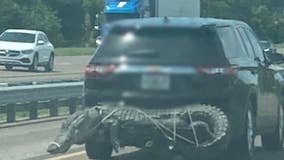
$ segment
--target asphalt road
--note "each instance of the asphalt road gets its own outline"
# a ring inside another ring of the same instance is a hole
[[[284,48],[280,48],[279,47],[278,52],[284,54]]]
[[[49,155],[46,151],[47,145],[51,142],[58,132],[61,125],[62,121],[54,121],[50,122],[47,122],[29,125],[20,126],[16,127],[5,128],[1,128],[0,124],[0,160],[87,160],[87,158],[84,151],[83,146],[73,146],[71,150],[67,154],[53,155]],[[112,160],[152,160],[156,159],[150,156],[147,152],[143,151],[138,151],[134,148],[125,148],[119,154],[115,154]],[[256,144],[257,148],[256,160],[283,160],[284,152],[272,152],[264,151],[261,147],[261,143],[258,136]]]
[[[0,83],[8,83],[29,82],[36,82],[45,81],[64,80],[68,80],[72,79],[76,80],[84,78],[83,77],[84,70],[86,65],[89,61],[91,57],[92,56],[59,56],[55,58],[55,67],[53,72],[44,72],[44,71],[43,67],[39,67],[39,71],[37,72],[31,72],[27,70],[27,68],[20,67],[16,67],[11,71],[7,71],[4,66],[0,66]]]

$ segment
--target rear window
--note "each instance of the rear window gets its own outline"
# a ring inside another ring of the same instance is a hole
[[[221,49],[219,40],[215,32],[210,30],[192,29],[161,28],[142,28],[144,29],[136,30],[127,29],[121,30],[113,30],[106,38],[103,44],[99,48],[93,60],[97,61],[97,60],[101,59],[112,58],[116,58],[124,55],[133,58],[148,58],[147,61],[152,61],[156,60],[163,61],[169,61],[179,63],[189,63],[194,65],[205,64],[223,64],[224,60],[221,58],[223,55]]]

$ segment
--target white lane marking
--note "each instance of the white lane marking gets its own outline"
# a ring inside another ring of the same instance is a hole
[[[64,155],[57,157],[46,159],[47,160],[60,160],[69,158],[82,155],[87,153],[85,151],[81,151],[79,152],[72,153],[65,155]]]
[[[67,62],[60,62],[62,63],[57,63],[57,65],[71,65],[73,63]]]
[[[67,154],[60,156],[52,158],[44,159],[47,160],[63,160],[69,158],[73,158],[77,156],[80,156],[86,154],[86,152],[84,151],[79,151],[77,152],[72,153],[68,154]],[[122,150],[118,153],[114,153],[113,156],[118,156],[127,154],[137,151],[141,150],[140,149],[133,147],[126,147],[126,148]]]

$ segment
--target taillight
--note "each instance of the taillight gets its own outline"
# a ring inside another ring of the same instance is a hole
[[[237,74],[237,68],[229,67],[198,67],[198,72],[202,74],[207,74],[212,75],[216,74],[229,75],[233,75]]]
[[[114,65],[108,65],[94,64],[90,64],[86,66],[85,72],[85,76],[86,78],[96,76],[104,76],[114,72],[116,68],[116,66]]]

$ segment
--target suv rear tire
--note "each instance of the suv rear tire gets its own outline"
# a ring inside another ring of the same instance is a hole
[[[109,160],[110,159],[112,152],[113,149],[111,144],[110,143],[98,142],[95,138],[91,138],[86,142],[85,146],[85,150],[87,155],[89,159],[107,160]]]
[[[232,141],[230,145],[229,146],[228,151],[226,155],[227,159],[234,160],[252,160],[253,156],[254,156],[255,146],[254,147],[255,141],[255,136],[256,120],[255,116],[253,113],[251,102],[249,101],[247,105],[247,108],[244,126],[244,132],[240,138]]]
[[[283,135],[284,131],[284,113],[283,108],[280,104],[279,108],[278,117],[277,127],[275,131],[273,133],[264,135],[261,136],[262,140],[263,147],[266,149],[274,151],[279,151],[283,150],[283,143],[284,139]]]

